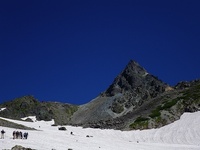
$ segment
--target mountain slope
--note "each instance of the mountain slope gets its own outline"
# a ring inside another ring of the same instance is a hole
[[[39,120],[51,121],[50,120],[54,119],[56,124],[68,124],[69,121],[72,114],[77,110],[77,106],[69,104],[64,104],[56,102],[40,102],[32,96],[22,96],[24,97],[17,98],[11,101],[7,102],[4,103],[0,105],[0,108],[6,108],[1,111],[0,112],[0,116],[3,117],[20,120],[22,118],[29,116],[37,116],[35,117]]]
[[[200,111],[200,80],[193,80],[195,81],[187,82],[182,82],[178,84],[174,87],[174,90],[166,91],[156,97],[149,100],[139,107],[134,109],[130,111],[124,115],[114,118],[110,119],[106,119],[94,122],[85,123],[84,126],[86,127],[103,128],[120,129],[124,130],[137,129],[143,129],[158,128],[164,126],[173,122],[179,119],[181,115],[185,112],[193,112]]]
[[[90,102],[84,105],[80,106],[77,112],[75,112],[71,120],[71,124],[84,124],[101,121],[102,120],[107,120],[115,118],[124,116],[128,113],[133,111],[140,107],[152,99],[171,88],[166,84],[154,76],[150,74],[135,61],[131,60],[125,68],[115,79],[108,89],[96,98]]]
[[[73,125],[80,125],[85,127],[102,128],[120,129],[122,130],[139,129],[158,128],[171,123],[179,119],[181,115],[185,112],[194,112],[200,110],[200,80],[196,80],[189,82],[182,82],[178,83],[175,87],[171,87],[164,83],[156,77],[150,74],[143,68],[139,64],[134,61],[130,61],[124,70],[117,76],[113,82],[106,91],[102,93],[96,98],[90,102],[86,104],[79,107],[78,111],[75,112],[70,122]]]

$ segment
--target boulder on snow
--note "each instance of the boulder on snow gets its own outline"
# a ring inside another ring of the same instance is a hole
[[[62,130],[65,131],[68,130],[64,127],[59,127],[58,130]]]
[[[35,149],[27,148],[23,147],[19,145],[14,146],[11,150],[33,150]]]

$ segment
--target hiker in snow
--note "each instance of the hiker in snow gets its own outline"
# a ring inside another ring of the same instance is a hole
[[[16,139],[20,138],[19,137],[19,131],[16,131]]]
[[[28,132],[25,132],[24,135],[24,139],[27,139],[28,137]]]
[[[19,138],[22,139],[23,137],[23,135],[21,131],[19,133]]]
[[[5,139],[4,138],[5,131],[3,129],[1,132],[1,139]]]
[[[26,140],[28,137],[28,131],[26,134]]]
[[[16,139],[16,131],[13,131],[13,139]]]

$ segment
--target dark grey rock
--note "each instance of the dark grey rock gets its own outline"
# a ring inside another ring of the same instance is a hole
[[[64,127],[59,127],[58,130],[66,131],[67,129]]]
[[[34,150],[36,149],[26,148],[19,145],[14,146],[11,150]]]

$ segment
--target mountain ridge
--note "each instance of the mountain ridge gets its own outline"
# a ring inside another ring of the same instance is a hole
[[[189,82],[179,82],[176,86],[172,87],[162,81],[155,76],[149,73],[135,61],[131,60],[121,72],[113,81],[109,87],[95,98],[88,103],[78,106],[76,105],[51,102],[40,102],[32,96],[26,96],[1,104],[0,108],[8,108],[4,111],[0,111],[0,116],[5,117],[9,117],[13,119],[19,119],[28,115],[36,115],[38,120],[48,120],[55,119],[56,124],[64,125],[65,124],[87,127],[100,128],[108,128],[124,130],[137,129],[156,128],[170,123],[178,119],[186,111],[195,111],[200,110],[200,89],[200,80],[196,80]],[[196,97],[194,97],[194,90],[195,92]]]

